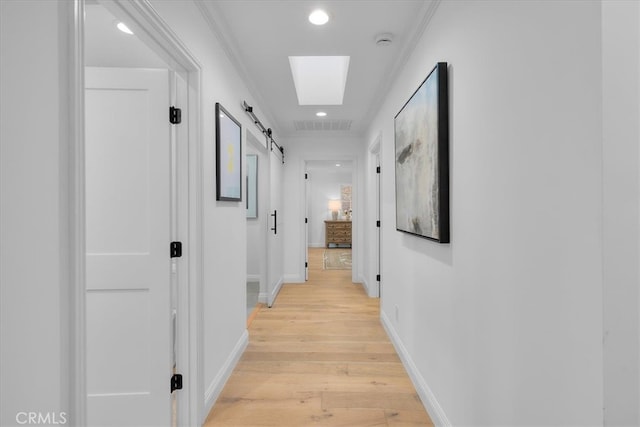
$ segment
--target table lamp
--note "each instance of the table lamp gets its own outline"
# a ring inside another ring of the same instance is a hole
[[[328,206],[332,213],[332,219],[337,221],[338,217],[338,213],[341,207],[341,203],[340,200],[329,200]]]

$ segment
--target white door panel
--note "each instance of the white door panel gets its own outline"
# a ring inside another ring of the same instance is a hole
[[[374,262],[376,275],[381,275],[381,227],[377,227],[376,231],[375,246],[374,251],[375,257]],[[381,222],[381,176],[379,171],[376,173],[375,198],[376,220]],[[374,296],[381,298],[381,280],[376,280],[376,293]],[[375,157],[375,162],[376,168],[380,169],[380,155],[378,152]]]
[[[171,374],[170,341],[171,321],[170,298],[170,185],[171,181],[168,71],[107,68],[86,68],[86,156],[87,278],[87,382],[89,425],[130,426],[168,426],[170,422],[170,398],[169,381]]]
[[[268,228],[269,261],[268,288],[267,303],[270,308],[273,304],[283,280],[283,268],[284,264],[283,253],[283,242],[282,235],[284,231],[282,200],[282,186],[283,166],[279,153],[271,152],[269,156],[270,168],[270,215],[268,218],[269,230]]]
[[[304,252],[305,267],[304,272],[304,280],[308,282],[308,271],[309,273],[308,263],[309,255],[308,257],[309,237],[309,226],[308,222],[309,214],[310,194],[309,187],[309,177],[305,164],[305,169],[304,198],[305,220],[304,231],[305,235]]]
[[[149,225],[146,221],[150,216],[149,180],[150,162],[158,159],[150,158],[152,141],[148,137],[149,122],[150,118],[148,114],[140,114],[148,109],[150,91],[143,90],[115,88],[111,90],[87,88],[86,96],[87,114],[87,158],[86,178],[89,185],[86,198],[87,214],[87,253],[149,253]]]

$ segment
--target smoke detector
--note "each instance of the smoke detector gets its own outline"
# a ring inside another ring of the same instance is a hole
[[[388,46],[393,42],[393,34],[389,33],[383,33],[376,35],[376,45],[381,47]]]

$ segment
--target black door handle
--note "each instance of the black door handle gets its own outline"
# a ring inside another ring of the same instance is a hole
[[[273,218],[274,216],[274,226],[270,229],[275,232],[273,233],[276,234],[277,234],[277,210],[274,210],[274,213],[270,214]]]

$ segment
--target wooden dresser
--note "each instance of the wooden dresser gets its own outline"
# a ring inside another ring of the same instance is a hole
[[[331,243],[336,244],[345,244],[352,245],[352,222],[349,220],[325,220],[325,246],[328,247]]]

